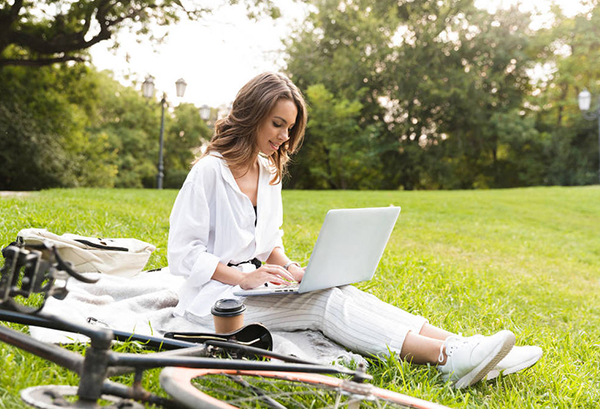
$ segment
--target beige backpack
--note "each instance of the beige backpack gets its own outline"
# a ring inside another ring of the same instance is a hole
[[[26,244],[38,244],[46,242],[54,245],[63,260],[71,262],[74,269],[79,273],[95,272],[128,277],[134,276],[143,270],[152,252],[156,249],[154,245],[133,238],[95,238],[76,235],[67,233],[59,236],[44,229],[31,228],[22,230],[18,233],[17,241]]]

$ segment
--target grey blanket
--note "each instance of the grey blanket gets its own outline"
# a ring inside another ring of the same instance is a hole
[[[159,271],[143,272],[131,278],[121,277],[88,272],[87,276],[100,278],[96,284],[86,284],[73,279],[69,280],[67,286],[69,293],[64,300],[49,299],[44,308],[44,312],[64,317],[79,323],[88,322],[90,318],[98,325],[104,325],[113,329],[144,335],[160,336],[168,331],[189,332],[212,332],[213,328],[206,328],[180,317],[173,316],[172,312],[178,301],[177,289],[183,282],[183,278],[172,275],[166,268]],[[273,332],[275,352],[312,360],[321,363],[335,363],[366,362],[362,356],[348,351],[324,336],[319,332],[307,331]],[[84,336],[32,326],[29,331],[34,338],[53,343],[65,343],[88,340]]]

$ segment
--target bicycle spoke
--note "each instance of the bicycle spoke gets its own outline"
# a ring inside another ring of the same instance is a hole
[[[215,375],[204,377],[192,383],[202,392],[235,406],[246,407],[251,404],[255,407],[282,408],[351,408],[368,407],[383,408],[388,407],[386,402],[380,402],[372,397],[345,393],[338,388],[332,388],[328,386],[316,384],[309,384],[301,382],[291,382],[286,380],[234,375]],[[234,383],[242,387],[233,387]]]
[[[264,391],[255,386],[251,385],[240,376],[236,375],[230,375],[229,378],[243,386],[251,389],[268,405],[273,408],[278,409],[286,409],[286,407],[280,404],[276,401],[268,396],[268,394]]]

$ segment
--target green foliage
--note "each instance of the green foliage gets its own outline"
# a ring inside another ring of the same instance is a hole
[[[359,123],[362,104],[356,100],[338,99],[321,84],[309,86],[306,93],[309,107],[309,119],[303,148],[294,160],[291,170],[296,176],[301,173],[306,173],[305,177],[300,178],[299,184],[293,184],[296,179],[291,179],[291,185],[297,188],[354,189],[364,189],[370,187],[379,174],[380,166],[372,141],[373,137],[373,127],[362,128]]]
[[[600,223],[600,189],[596,187],[574,188],[553,187],[502,190],[456,191],[371,191],[365,192],[284,190],[284,243],[289,256],[306,264],[326,213],[331,208],[342,208],[399,205],[402,211],[373,280],[359,284],[360,288],[410,312],[427,317],[433,325],[468,335],[478,333],[489,334],[506,327],[517,334],[517,345],[540,345],[545,352],[541,360],[529,370],[457,391],[442,382],[434,367],[413,365],[392,357],[372,360],[368,370],[376,385],[456,408],[551,408],[596,407],[600,397],[599,340],[600,298],[597,291],[600,267],[597,227]],[[135,237],[158,246],[146,268],[155,268],[167,265],[166,256],[169,214],[177,191],[86,189],[59,189],[33,193],[27,197],[0,197],[0,245],[9,244],[21,228],[44,227],[58,234],[67,232],[106,237]],[[20,389],[39,384],[77,384],[77,376],[0,342],[0,408],[25,408],[18,395]],[[143,384],[156,392],[160,387],[154,372]]]
[[[389,3],[384,1],[342,1],[320,0],[302,26],[287,43],[288,71],[308,96],[309,86],[324,84],[334,99],[356,101],[362,106],[355,116],[357,125],[364,130],[371,128],[370,150],[379,157],[378,167],[371,175],[362,175],[361,184],[373,188],[410,189],[459,189],[525,186],[537,184],[593,184],[592,173],[597,172],[598,144],[591,138],[596,131],[589,125],[586,137],[575,99],[582,82],[598,95],[598,75],[594,68],[600,60],[600,50],[597,45],[600,12],[595,1],[591,12],[571,18],[558,15],[554,27],[537,31],[531,28],[531,16],[515,7],[490,13],[476,8],[471,0],[455,0]],[[311,167],[322,170],[319,180],[314,180],[315,173],[306,172],[307,165],[291,168],[298,186],[337,187],[328,181],[343,171],[341,165],[328,163],[326,155],[312,157]],[[531,69],[541,63],[554,64],[555,69],[549,80],[532,88]],[[311,129],[305,145],[327,143],[323,133],[311,135]],[[329,106],[316,104],[310,113],[326,116]],[[347,135],[361,145],[362,134]],[[561,178],[558,169],[567,172]],[[568,45],[570,52],[563,54]]]
[[[100,74],[87,65],[55,64],[70,61],[84,61],[87,57],[87,49],[96,43],[111,39],[118,45],[114,35],[124,28],[156,41],[150,28],[156,25],[169,26],[183,17],[199,19],[212,9],[194,0],[184,4],[179,0],[153,0],[117,2],[82,0],[67,1],[45,0],[35,2],[18,0],[12,2],[0,1],[0,130],[0,189],[31,190],[53,187],[93,186],[100,187],[154,187],[157,172],[160,107],[145,100],[132,88],[121,86],[106,73]],[[198,117],[196,108],[191,105],[167,111],[165,117],[165,172],[170,186],[179,186],[193,156],[191,150],[201,144],[200,139],[209,137],[209,131]],[[280,11],[271,0],[244,0],[249,17],[270,16],[277,19]],[[237,4],[237,0],[224,3]]]
[[[71,187],[84,185],[111,186],[110,182],[116,171],[110,162],[112,155],[102,149],[106,144],[106,138],[99,137],[89,140],[84,129],[90,124],[89,115],[95,108],[94,99],[97,92],[96,84],[90,81],[91,70],[83,66],[64,67],[46,67],[34,70],[20,67],[4,68],[0,73],[0,93],[3,97],[0,102],[0,156],[2,163],[0,170],[0,189],[12,189],[32,190],[55,186]]]
[[[288,72],[308,97],[310,112],[305,144],[292,163],[286,186],[298,188],[341,189],[452,189],[495,188],[538,185],[584,185],[598,182],[599,154],[597,123],[583,119],[575,100],[583,87],[600,96],[600,75],[595,68],[600,62],[600,8],[597,0],[588,2],[589,10],[573,17],[566,17],[554,6],[554,21],[544,29],[531,29],[531,16],[515,7],[490,13],[475,7],[472,0],[431,0],[398,2],[355,0],[317,0],[302,26],[286,41]],[[152,187],[156,186],[161,105],[144,100],[134,88],[120,85],[107,74],[84,65],[47,66],[40,69],[8,66],[14,64],[84,58],[87,45],[107,38],[84,35],[98,18],[116,23],[111,28],[129,28],[146,36],[150,24],[170,24],[186,14],[177,0],[109,3],[101,14],[96,1],[0,2],[0,161],[0,189],[27,190],[51,187]],[[192,104],[166,108],[164,142],[165,186],[180,187],[196,149],[211,135]],[[279,10],[271,0],[249,0],[244,3],[251,17],[278,16]],[[208,9],[192,1],[187,10],[191,18],[200,18]],[[545,74],[537,79],[540,66],[545,67]]]
[[[391,7],[385,2],[342,2],[340,6],[328,1],[318,2],[319,11],[309,15],[308,23],[288,45],[288,69],[305,90],[310,84],[326,83],[334,94],[351,100],[356,99],[363,105],[360,124],[377,126],[380,131],[373,140],[384,173],[382,179],[370,181],[371,185],[395,188],[452,187],[473,187],[477,176],[493,168],[497,145],[497,135],[489,134],[487,125],[494,112],[506,112],[519,104],[527,85],[524,68],[527,60],[522,50],[526,47],[527,18],[515,9],[494,15],[474,8],[470,1],[428,1]],[[439,175],[457,175],[448,186],[446,178]],[[446,161],[440,163],[440,154]]]
[[[116,152],[118,172],[115,182],[115,187],[139,188],[156,186],[157,167],[159,152],[161,109],[160,104],[144,99],[135,88],[122,86],[107,73],[102,73],[100,77],[102,90],[98,104],[100,108],[94,121],[94,125],[91,129],[91,134],[107,134],[110,149]],[[194,156],[193,150],[202,144],[210,135],[210,131],[199,115],[197,108],[191,104],[182,104],[172,109],[165,107],[165,123],[163,156],[165,169],[165,187],[179,187],[183,181]]]
[[[536,56],[549,70],[548,75],[538,80],[535,85],[535,94],[527,100],[531,111],[529,115],[536,118],[537,128],[551,136],[548,151],[550,157],[547,184],[581,185],[598,182],[599,157],[598,122],[585,120],[578,108],[577,99],[579,93],[586,87],[597,98],[600,94],[600,74],[596,68],[600,62],[600,48],[597,40],[600,35],[600,8],[597,1],[590,1],[590,11],[567,19],[558,8],[554,9],[556,25],[540,31],[537,39]],[[592,102],[592,109],[600,109],[600,99]]]
[[[108,72],[99,73],[93,69],[82,66],[57,66],[37,68],[7,67],[0,71],[0,92],[7,97],[0,100],[0,160],[0,190],[34,190],[51,187],[154,187],[156,183],[161,111],[160,104],[144,99],[136,89],[119,84]],[[211,133],[199,116],[197,108],[190,104],[183,104],[173,109],[167,108],[165,112],[164,159],[168,187],[180,187],[193,159],[193,152]]]
[[[165,139],[165,145],[166,149],[164,158],[166,171],[163,183],[165,188],[179,189],[183,183],[199,148],[209,140],[212,135],[212,131],[208,127],[204,121],[200,119],[198,108],[189,103],[176,106],[173,112],[173,118],[169,123]]]
[[[165,146],[169,147],[165,154],[165,164],[168,169],[188,170],[192,161],[195,156],[192,149],[197,148],[210,139],[212,132],[203,120],[201,120],[197,108],[193,104],[185,103],[176,107],[173,111],[173,119],[169,124],[167,133],[165,139]]]
[[[160,109],[158,105],[145,100],[139,92],[132,88],[123,86],[111,78],[109,73],[105,72],[98,75],[99,98],[97,102],[98,108],[90,131],[90,135],[105,135],[108,141],[109,149],[115,152],[116,162],[118,172],[114,183],[115,187],[143,187],[143,179],[151,179],[156,176],[156,166],[158,155],[158,132],[160,125]]]
[[[526,117],[515,110],[507,113],[497,113],[492,116],[489,126],[498,139],[496,154],[496,162],[494,179],[496,184],[502,187],[540,185],[545,184],[545,178],[547,174],[546,164],[552,162],[546,155],[549,141],[548,135],[542,134],[536,129],[534,118]]]

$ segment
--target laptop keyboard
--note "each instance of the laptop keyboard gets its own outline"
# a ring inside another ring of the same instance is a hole
[[[268,283],[267,288],[269,288],[273,289],[275,293],[282,292],[293,292],[297,290],[299,286],[299,283],[278,284],[274,284]]]

